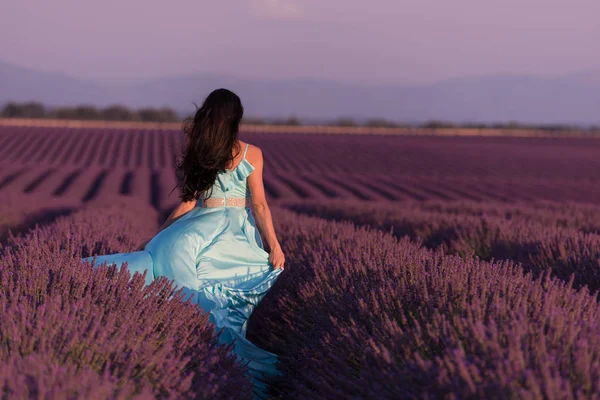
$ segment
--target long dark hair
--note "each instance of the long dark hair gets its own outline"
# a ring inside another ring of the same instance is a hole
[[[182,188],[180,197],[182,201],[190,201],[201,197],[205,198],[211,196],[213,191],[206,197],[206,192],[215,182],[218,173],[225,170],[227,165],[235,160],[231,150],[238,144],[238,130],[244,111],[239,97],[234,93],[226,89],[221,88],[210,93],[192,118],[188,118],[184,124],[185,142],[180,155],[180,161],[176,163],[176,169],[179,180],[178,186]]]

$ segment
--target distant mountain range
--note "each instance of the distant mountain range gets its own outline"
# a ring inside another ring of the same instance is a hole
[[[273,117],[296,116],[300,118],[316,121],[350,117],[360,120],[368,118],[382,118],[399,122],[420,122],[434,120],[461,122],[517,122],[539,124],[571,123],[576,124],[600,124],[600,71],[587,71],[548,78],[525,75],[506,75],[471,77],[445,80],[429,84],[399,85],[363,85],[322,80],[293,79],[285,80],[245,79],[215,74],[201,74],[181,76],[170,76],[138,82],[105,84],[91,80],[83,80],[61,74],[40,72],[0,62],[0,106],[9,101],[20,102],[34,100],[51,106],[85,104],[104,106],[117,103],[136,108],[147,106],[168,106],[185,115],[194,111],[193,103],[200,105],[204,97],[215,88],[226,87],[240,94],[248,116]]]

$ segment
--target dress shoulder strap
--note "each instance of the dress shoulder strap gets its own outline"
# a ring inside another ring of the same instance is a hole
[[[241,159],[245,159],[246,157],[247,150],[249,145],[247,142],[245,148],[243,155],[243,158]]]

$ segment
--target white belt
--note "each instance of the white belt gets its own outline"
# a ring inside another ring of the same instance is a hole
[[[243,198],[211,198],[203,199],[201,204],[203,208],[222,207],[226,206],[229,207],[251,207],[251,197],[245,197]],[[226,201],[227,204],[225,204],[225,199]]]

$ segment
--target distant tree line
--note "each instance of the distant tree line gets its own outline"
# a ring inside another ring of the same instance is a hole
[[[358,121],[350,117],[341,117],[330,122],[326,125],[334,126],[351,127],[360,127],[407,128],[448,129],[462,129],[466,128],[475,129],[492,129],[521,130],[538,129],[548,131],[579,131],[583,130],[600,131],[600,126],[594,125],[584,127],[576,125],[560,124],[528,124],[515,122],[499,123],[487,123],[468,122],[458,123],[446,121],[433,120],[418,124],[402,123],[388,120],[381,118],[373,118],[362,121]],[[272,119],[250,118],[245,119],[245,123],[264,125],[302,125],[302,123],[297,117],[292,117],[281,119]]]
[[[350,117],[342,117],[324,124],[326,125],[348,127],[357,127],[361,126],[368,127],[386,127],[390,128],[405,127],[410,127],[416,125],[405,124],[401,123],[378,118],[374,119],[368,119],[365,121],[360,122]],[[283,125],[300,126],[305,124],[297,117],[292,116],[285,118],[271,118],[245,117],[243,121],[244,123],[256,125]]]
[[[10,102],[5,105],[0,115],[4,118],[45,118],[79,120],[131,121],[154,122],[182,122],[180,115],[172,109],[167,107],[157,108],[146,107],[135,110],[122,105],[117,104],[102,108],[91,105],[66,106],[49,108],[38,102],[28,102],[22,103]],[[394,128],[402,127],[406,128],[451,129],[469,128],[478,129],[506,129],[510,130],[537,129],[548,131],[560,131],[579,130],[600,131],[600,126],[593,125],[588,127],[564,124],[555,124],[539,125],[514,122],[500,123],[485,123],[465,122],[459,123],[437,120],[433,120],[418,124],[401,123],[380,118],[374,118],[358,121],[350,117],[340,117],[325,124],[331,126],[354,127],[371,127]],[[286,118],[269,118],[245,117],[242,122],[247,124],[260,125],[285,125],[300,126],[305,123],[295,116],[290,116]]]
[[[1,114],[3,118],[44,118],[78,120],[132,121],[155,122],[175,122],[180,121],[179,115],[173,110],[167,107],[159,108],[152,108],[150,107],[133,110],[125,106],[116,104],[103,108],[98,108],[92,105],[66,106],[50,108],[38,102],[30,102],[20,103],[10,102],[5,105]]]
[[[485,123],[469,122],[457,123],[434,120],[421,124],[421,127],[434,129],[445,128],[461,128],[484,129],[524,130],[534,129],[548,131],[579,131],[583,130],[598,131],[600,130],[600,126],[592,125],[585,127],[580,125],[568,124],[531,124],[521,123],[513,121],[505,123]]]

